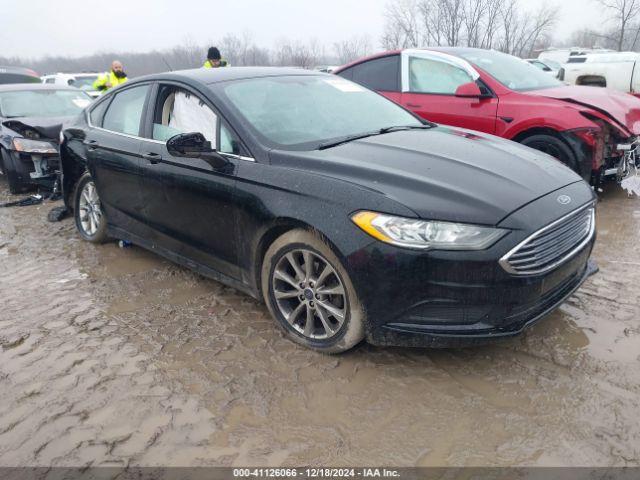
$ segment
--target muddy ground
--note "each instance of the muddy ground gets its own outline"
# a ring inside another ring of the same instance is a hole
[[[640,199],[630,197],[614,187],[601,196],[598,217],[599,238],[594,255],[601,269],[563,307],[518,338],[479,348],[452,350],[420,350],[363,346],[342,356],[324,356],[301,348],[284,339],[261,303],[136,247],[120,249],[113,243],[97,246],[79,240],[71,219],[49,224],[45,217],[54,204],[0,209],[0,466],[37,465],[283,465],[341,466],[550,465],[640,465]],[[0,181],[0,203],[9,199],[4,181]]]

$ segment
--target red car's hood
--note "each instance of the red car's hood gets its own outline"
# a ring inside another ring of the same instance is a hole
[[[607,88],[584,86],[563,86],[555,88],[531,91],[526,93],[551,98],[552,98],[592,108],[609,117],[633,134],[640,134],[640,100],[632,95]]]

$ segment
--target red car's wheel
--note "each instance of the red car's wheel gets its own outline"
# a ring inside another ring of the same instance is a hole
[[[538,135],[532,135],[521,140],[522,144],[548,154],[552,156],[573,170],[579,173],[577,162],[575,156],[569,147],[560,139],[551,135],[540,134]]]

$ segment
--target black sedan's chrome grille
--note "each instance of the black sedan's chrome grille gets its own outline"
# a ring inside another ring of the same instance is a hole
[[[582,249],[589,241],[593,235],[595,228],[595,208],[591,205],[577,210],[537,231],[505,255],[499,262],[508,273],[520,275],[532,275],[546,272],[558,266]]]

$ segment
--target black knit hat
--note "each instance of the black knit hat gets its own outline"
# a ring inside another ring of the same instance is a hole
[[[207,55],[207,59],[212,60],[220,60],[221,56],[220,52],[217,47],[209,47]]]

